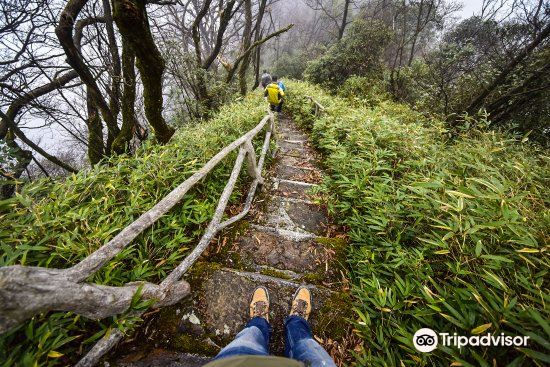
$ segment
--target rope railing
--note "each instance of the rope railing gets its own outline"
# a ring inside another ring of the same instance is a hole
[[[261,174],[270,142],[275,122],[274,116],[270,111],[255,127],[222,149],[200,169],[173,190],[150,209],[121,231],[107,243],[69,269],[57,269],[16,265],[0,268],[0,334],[41,312],[52,311],[70,311],[95,320],[123,313],[129,309],[136,292],[141,291],[141,298],[155,300],[154,307],[162,307],[175,304],[190,293],[190,284],[180,279],[186,272],[200,257],[212,239],[219,231],[242,218],[249,212],[258,185],[263,184],[264,180]],[[202,179],[227,156],[238,148],[238,153],[229,179],[220,197],[213,217],[197,245],[172,271],[159,285],[146,282],[132,282],[119,287],[114,287],[84,282],[117,255],[141,233],[177,204],[192,187]],[[243,211],[222,222],[222,218],[246,158],[248,173],[253,179],[249,189]],[[97,342],[83,358],[77,363],[77,367],[91,367],[124,337],[124,333],[115,328]],[[258,161],[251,141],[267,126],[260,155]],[[146,311],[132,311],[129,316],[140,316]]]

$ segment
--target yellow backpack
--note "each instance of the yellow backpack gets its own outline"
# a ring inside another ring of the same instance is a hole
[[[266,96],[269,103],[273,105],[277,105],[279,104],[282,97],[284,97],[284,93],[281,89],[278,84],[274,82],[270,84],[266,87],[264,95]]]

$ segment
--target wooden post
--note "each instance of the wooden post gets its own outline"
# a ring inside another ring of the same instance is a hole
[[[247,166],[248,174],[253,178],[257,179],[259,183],[259,184],[263,185],[264,181],[261,175],[261,172],[259,172],[256,161],[256,156],[254,148],[250,140],[247,140],[244,144],[244,148],[246,149],[247,155],[247,160],[248,164]]]

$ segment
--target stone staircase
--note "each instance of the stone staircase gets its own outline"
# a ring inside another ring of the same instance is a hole
[[[315,202],[315,196],[312,192],[321,177],[315,152],[308,144],[307,137],[289,118],[281,117],[277,129],[277,149],[268,179],[247,218],[228,231],[218,236],[218,243],[212,243],[208,253],[193,267],[187,277],[193,289],[193,296],[178,305],[150,312],[134,337],[122,343],[107,361],[110,365],[127,366],[199,366],[204,364],[240,331],[248,319],[248,306],[251,294],[257,285],[266,286],[270,293],[270,317],[274,332],[271,345],[273,354],[283,354],[282,323],[288,312],[293,294],[300,285],[305,284],[311,289],[313,296],[313,312],[310,320],[316,337],[330,351],[349,332],[343,319],[351,316],[350,297],[343,291],[343,256],[345,240],[330,237],[334,231],[324,208]]]

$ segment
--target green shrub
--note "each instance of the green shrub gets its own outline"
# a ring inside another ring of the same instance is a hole
[[[384,49],[390,39],[391,32],[383,23],[376,21],[368,21],[357,19],[349,27],[345,36],[331,47],[328,50],[323,56],[309,63],[305,71],[306,79],[312,82],[324,85],[334,90],[352,76],[363,76],[371,74],[381,73],[382,68],[381,57]]]
[[[355,105],[376,106],[380,104],[383,101],[389,100],[391,97],[386,92],[382,79],[375,76],[368,77],[364,76],[353,76],[346,80],[342,86],[338,90],[338,96],[346,99]]]
[[[265,114],[265,104],[259,94],[253,94],[242,101],[223,108],[217,116],[209,121],[180,129],[168,145],[145,145],[134,157],[124,156],[114,158],[105,164],[71,176],[67,180],[54,182],[42,180],[29,184],[14,198],[0,202],[0,267],[15,264],[34,266],[66,268],[78,262],[105,243],[197,170],[222,148],[256,125]],[[209,176],[187,194],[180,203],[141,235],[88,281],[116,286],[139,280],[157,282],[165,277],[186,255],[202,234],[214,211],[218,199],[229,176],[236,154],[225,159]],[[71,313],[54,312],[40,315],[0,337],[0,358],[3,366],[44,366],[73,364],[97,340],[112,328],[131,329],[136,320],[120,316],[99,321],[89,320]],[[237,187],[232,201],[240,199],[240,191]],[[261,138],[254,143],[259,146]]]
[[[549,154],[514,137],[486,130],[480,124],[452,140],[448,140],[444,125],[437,120],[430,120],[402,105],[386,102],[375,108],[351,108],[341,98],[327,96],[319,88],[304,83],[288,82],[289,95],[286,106],[295,119],[310,130],[314,145],[323,153],[327,173],[322,186],[330,210],[349,231],[351,245],[348,254],[356,306],[355,330],[364,340],[363,349],[356,353],[358,366],[441,366],[546,365],[550,359],[550,344],[548,271],[550,264],[548,253],[550,219]],[[493,333],[530,336],[528,348],[496,347],[439,348],[431,353],[417,353],[412,343],[412,334],[421,327],[462,335]],[[313,119],[311,104],[305,95],[316,98],[327,109],[319,118]]]
[[[278,75],[281,78],[288,78],[301,79],[306,68],[309,57],[306,53],[302,52],[297,52],[292,54],[285,53],[278,58],[274,66],[274,74]]]

